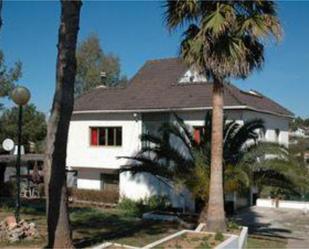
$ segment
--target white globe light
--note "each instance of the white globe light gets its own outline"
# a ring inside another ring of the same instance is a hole
[[[14,147],[14,141],[8,138],[4,140],[2,144],[3,149],[7,151],[12,151]]]
[[[31,95],[29,90],[25,87],[19,86],[12,91],[11,97],[14,102],[18,105],[26,105],[30,99]]]

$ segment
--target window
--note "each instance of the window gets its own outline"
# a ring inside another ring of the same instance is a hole
[[[119,189],[119,174],[110,174],[105,173],[101,174],[101,190],[113,190],[118,191]]]
[[[122,144],[122,128],[120,127],[91,127],[90,130],[90,144],[93,146],[121,146]]]
[[[202,127],[193,127],[193,136],[196,143],[200,143],[201,141],[201,136],[203,135],[203,131],[204,127],[200,126]]]

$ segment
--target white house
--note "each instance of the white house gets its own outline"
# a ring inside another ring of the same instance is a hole
[[[289,135],[292,137],[300,138],[304,138],[309,137],[307,134],[306,130],[302,128],[298,128],[294,131],[290,131]]]
[[[77,188],[98,189],[119,188],[120,196],[125,196],[129,198],[138,199],[157,194],[167,194],[176,208],[184,205],[192,209],[193,204],[189,193],[184,190],[174,190],[147,174],[142,174],[132,177],[128,172],[119,174],[119,168],[127,162],[123,159],[117,159],[122,156],[132,156],[141,149],[142,145],[139,137],[144,132],[155,132],[162,122],[169,120],[172,112],[176,112],[188,124],[194,127],[202,126],[206,111],[211,109],[212,83],[207,81],[204,77],[187,68],[181,60],[176,58],[147,61],[131,80],[127,87],[121,88],[115,88],[99,87],[79,97],[76,101],[72,118],[70,125],[67,152],[67,167],[78,172]],[[261,118],[265,121],[266,131],[263,135],[263,139],[288,145],[288,129],[289,119],[294,115],[282,106],[260,93],[253,91],[245,92],[230,84],[226,84],[224,92],[225,114],[229,119],[241,122],[254,118]]]

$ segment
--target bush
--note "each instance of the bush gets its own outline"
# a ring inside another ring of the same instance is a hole
[[[221,232],[217,232],[215,235],[215,240],[218,241],[223,241],[224,240],[224,236]]]
[[[119,204],[118,203],[118,208],[126,214],[126,215],[131,216],[141,216],[145,211],[145,205],[143,204],[143,200],[141,200],[135,201],[127,198],[123,198]]]
[[[118,203],[119,198],[119,194],[118,191],[114,190],[101,190],[103,191],[95,190],[75,189],[69,189],[68,191],[70,196],[74,199],[80,200],[97,202],[110,203]]]
[[[149,211],[156,210],[163,211],[171,207],[171,202],[170,204],[169,200],[167,196],[155,196],[155,195],[148,198],[147,197],[144,201],[144,203],[149,210]]]
[[[127,198],[123,198],[120,203],[119,202],[118,208],[123,211],[126,215],[131,216],[141,216],[143,213],[153,211],[163,211],[168,209],[172,206],[171,205],[167,197],[165,196],[151,196],[151,197],[135,201]]]

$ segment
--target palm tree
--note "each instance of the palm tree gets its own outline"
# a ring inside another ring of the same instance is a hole
[[[251,1],[213,1],[191,0],[184,1],[180,0],[170,0],[166,2],[165,8],[166,22],[169,29],[174,30],[185,25],[187,26],[181,46],[181,56],[186,63],[193,69],[198,70],[213,80],[213,90],[212,103],[213,117],[212,122],[211,163],[211,173],[207,222],[208,230],[219,231],[225,230],[225,215],[224,215],[222,162],[223,154],[223,109],[224,81],[231,77],[238,78],[245,78],[256,68],[261,68],[264,59],[263,54],[264,52],[263,39],[273,36],[275,39],[279,40],[281,33],[280,23],[277,17],[276,7],[273,1],[263,1],[259,0]]]
[[[142,172],[146,172],[151,174],[164,182],[168,181],[179,182],[185,185],[197,199],[201,199],[204,203],[204,208],[200,215],[200,221],[206,221],[207,206],[209,195],[208,186],[209,186],[211,158],[211,114],[207,113],[205,117],[204,125],[200,131],[200,141],[196,141],[193,136],[191,127],[187,126],[181,118],[174,114],[175,123],[163,123],[159,130],[159,135],[145,134],[141,136],[141,140],[145,145],[137,155],[133,157],[124,157],[130,160],[128,164],[122,167],[121,171],[131,171],[133,174]],[[295,168],[291,167],[291,162],[288,158],[287,150],[283,147],[277,144],[269,143],[258,141],[259,136],[257,132],[259,130],[264,132],[264,122],[259,119],[253,119],[241,124],[234,121],[224,122],[223,164],[224,172],[224,190],[226,193],[249,187],[249,185],[261,186],[276,186],[282,188],[291,189],[295,188],[295,181],[290,180]],[[276,155],[276,157],[265,157],[265,154]]]
[[[45,187],[47,195],[47,205],[48,241],[47,248],[73,248],[69,219],[67,197],[67,191],[65,171],[66,169],[66,152],[69,124],[73,110],[74,98],[74,85],[76,70],[76,61],[75,54],[79,25],[80,11],[82,3],[77,0],[73,1],[61,0],[61,17],[58,38],[58,50],[56,74],[56,86],[51,114],[49,119],[48,126],[45,165],[44,163],[45,173]]]

